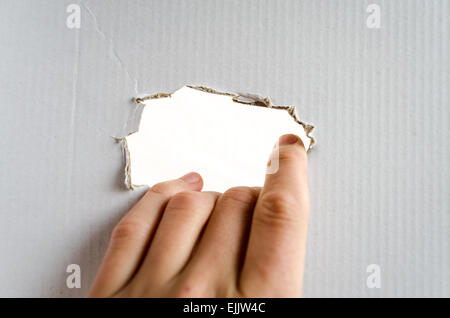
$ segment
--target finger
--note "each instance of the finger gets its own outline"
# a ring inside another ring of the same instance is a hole
[[[263,296],[300,296],[306,240],[307,223],[309,212],[309,198],[307,180],[307,159],[306,152],[301,139],[294,135],[285,135],[279,138],[278,169],[276,173],[266,175],[266,180],[257,203],[252,221],[250,238],[241,279],[241,290],[252,295]]]
[[[202,177],[196,173],[189,173],[181,178],[157,184],[150,188],[140,201],[126,214],[118,224],[113,231],[108,249],[98,273],[97,277],[90,291],[90,295],[98,297],[108,296],[107,293],[113,293],[118,290],[131,279],[146,252],[152,236],[159,221],[163,209],[170,197],[182,191],[200,191],[203,185]]]
[[[182,270],[190,257],[193,250],[210,215],[214,208],[219,193],[213,192],[180,192],[173,196],[169,201],[163,215],[143,264],[136,276],[137,280],[147,281],[151,280],[155,284],[164,284]]]
[[[188,270],[196,271],[200,274],[209,271],[213,267],[215,276],[213,279],[218,279],[217,285],[227,287],[232,279],[235,288],[237,285],[237,279],[244,257],[247,244],[252,214],[261,188],[240,187],[236,187],[228,190],[220,196],[212,213],[198,247],[193,257]]]

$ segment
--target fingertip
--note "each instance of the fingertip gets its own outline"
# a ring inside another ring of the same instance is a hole
[[[282,190],[293,191],[299,191],[307,182],[307,158],[306,151],[301,140],[301,138],[293,134],[288,134],[280,137],[276,146],[270,157],[270,158],[266,172],[266,178],[263,191],[270,189],[278,191]]]
[[[194,186],[199,190],[203,187],[203,180],[200,174],[196,172],[191,172],[181,177],[180,179]]]
[[[305,149],[304,143],[300,137],[294,134],[285,134],[285,135],[280,136],[278,141],[280,146],[294,145],[298,145]]]

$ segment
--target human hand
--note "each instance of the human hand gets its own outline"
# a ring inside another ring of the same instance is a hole
[[[181,178],[157,184],[150,188],[144,196],[122,219],[114,229],[107,252],[88,296],[94,297],[301,297],[309,204],[307,173],[307,156],[301,139],[294,135],[285,135],[279,138],[279,167],[276,173],[266,175],[264,188],[239,187],[231,188],[224,193],[202,192],[203,180],[197,173],[187,174]]]

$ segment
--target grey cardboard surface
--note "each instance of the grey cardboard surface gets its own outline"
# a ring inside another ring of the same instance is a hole
[[[143,192],[128,192],[123,184],[123,153],[113,137],[124,136],[137,125],[140,115],[131,98],[141,94],[172,91],[186,84],[205,85],[219,90],[252,93],[271,97],[276,105],[297,105],[299,117],[316,125],[317,146],[309,153],[310,192],[312,205],[303,296],[351,297],[450,296],[449,124],[449,1],[382,1],[378,0],[308,1],[110,1],[2,0],[0,4],[0,250],[0,296],[56,296],[69,297],[84,296],[91,284],[106,247],[112,227]],[[73,263],[81,265],[82,289],[69,289],[66,285],[66,266]],[[381,29],[371,29],[366,26],[367,6],[373,2],[381,6]],[[66,6],[77,2],[81,8],[81,29],[68,29]],[[368,264],[379,264],[381,269],[381,288],[369,289],[366,284]]]

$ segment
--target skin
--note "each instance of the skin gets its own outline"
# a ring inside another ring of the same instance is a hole
[[[126,214],[113,230],[109,246],[88,297],[297,297],[301,296],[309,206],[309,199],[307,175],[307,155],[301,139],[294,135],[284,135],[279,138],[279,168],[275,174],[267,174],[263,188],[245,187],[231,188],[224,193],[202,192],[203,181],[198,173],[190,173],[178,179],[157,184],[150,188],[140,201]]]

